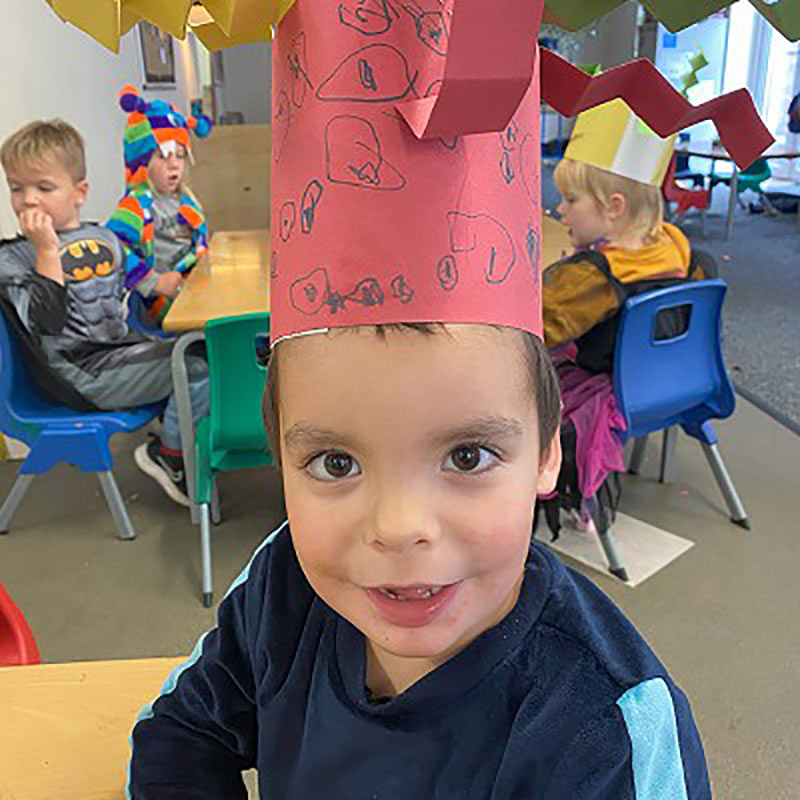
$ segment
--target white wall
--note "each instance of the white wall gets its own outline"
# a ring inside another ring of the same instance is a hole
[[[62,22],[43,0],[0,0],[3,9],[0,24],[0,140],[33,119],[61,117],[75,126],[86,139],[90,192],[84,218],[102,221],[112,212],[124,188],[122,145],[125,115],[117,103],[117,93],[124,84],[132,83],[141,89],[143,78],[136,29],[124,37],[119,57],[113,54],[77,29]],[[195,60],[189,43],[175,41],[177,88],[156,93],[188,114],[190,98],[199,96]],[[13,237],[17,231],[16,220],[9,204],[5,179],[0,181],[0,234]],[[153,92],[142,92],[146,96],[153,96]]]
[[[265,42],[238,46],[222,51],[224,79],[223,96],[224,111],[239,111],[244,114],[246,124],[265,124],[271,121],[271,45]]]

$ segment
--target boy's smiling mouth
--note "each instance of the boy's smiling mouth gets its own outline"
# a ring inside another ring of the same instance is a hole
[[[418,586],[401,587],[387,586],[377,587],[377,589],[392,599],[403,601],[411,601],[423,599],[427,599],[439,593],[444,587],[441,585],[416,585]]]
[[[417,584],[404,586],[388,585],[366,588],[366,593],[376,611],[383,619],[391,624],[409,628],[424,627],[443,611],[457,592],[462,581],[446,585],[428,584]]]

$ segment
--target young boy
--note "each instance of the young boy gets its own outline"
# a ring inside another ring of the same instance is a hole
[[[398,85],[386,81],[416,74],[419,87],[441,78],[441,67],[412,19],[403,17],[376,44],[364,44],[357,17],[340,19],[336,6],[298,0],[279,25],[274,58],[275,107],[294,88],[290,131],[274,130],[272,353],[265,404],[268,428],[282,468],[288,521],[266,540],[220,605],[218,627],[202,638],[188,662],[170,676],[160,697],[141,713],[133,730],[129,793],[132,798],[245,798],[241,770],[258,767],[261,796],[286,800],[374,798],[543,798],[547,800],[652,797],[710,798],[703,753],[687,701],[634,629],[599,591],[529,539],[535,495],[553,488],[559,465],[557,384],[541,336],[536,243],[540,212],[521,180],[509,182],[501,164],[504,140],[492,133],[447,141],[419,141],[391,109]],[[513,119],[514,136],[537,147],[538,88],[535,81]],[[311,180],[320,182],[311,223],[293,230],[289,209]],[[386,74],[402,52],[409,71]],[[302,60],[306,50],[315,56],[313,71]],[[349,46],[359,54],[342,67]]]
[[[202,207],[185,184],[186,160],[191,157],[190,129],[199,137],[206,137],[211,129],[210,120],[205,116],[185,118],[164,100],[145,101],[133,86],[127,84],[120,92],[120,107],[129,113],[124,139],[126,192],[107,224],[131,253],[127,266],[126,286],[141,298],[143,325],[159,329],[184,280],[208,246],[208,228]]]
[[[546,268],[543,278],[543,304],[545,343],[551,348],[573,341],[576,346],[576,364],[592,373],[612,372],[618,313],[628,296],[690,279],[706,278],[712,262],[709,257],[693,256],[687,237],[675,226],[664,222],[661,187],[674,147],[674,137],[660,139],[632,114],[623,100],[616,100],[580,114],[564,159],[555,167],[554,179],[563,199],[557,209],[576,249],[574,255]],[[627,121],[621,136],[617,133],[619,117]],[[608,151],[617,147],[614,160],[608,162]]]
[[[34,121],[5,140],[0,155],[10,191],[12,206],[18,217],[22,236],[0,246],[0,299],[9,323],[18,330],[35,377],[45,390],[63,403],[83,411],[123,409],[168,399],[163,418],[163,438],[154,437],[136,450],[136,463],[153,477],[173,500],[188,506],[182,463],[176,405],[172,390],[170,359],[172,343],[135,337],[128,331],[124,283],[126,251],[111,231],[98,225],[81,222],[81,210],[89,194],[83,142],[78,132],[64,121]],[[190,392],[195,420],[208,412],[207,366],[202,358],[190,359]]]

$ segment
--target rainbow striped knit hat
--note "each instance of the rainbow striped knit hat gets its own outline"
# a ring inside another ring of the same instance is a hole
[[[158,147],[166,157],[181,143],[191,155],[190,128],[200,139],[208,136],[212,127],[212,121],[204,115],[186,118],[167,102],[159,99],[147,102],[132,85],[126,85],[119,92],[120,107],[129,114],[124,136],[124,153],[126,180],[127,185],[142,184],[147,178],[147,167],[154,152]]]

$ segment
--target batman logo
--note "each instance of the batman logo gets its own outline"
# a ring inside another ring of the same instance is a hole
[[[63,271],[74,281],[86,281],[95,276],[108,276],[114,269],[114,255],[110,247],[103,242],[93,239],[81,239],[63,247],[60,253]]]

